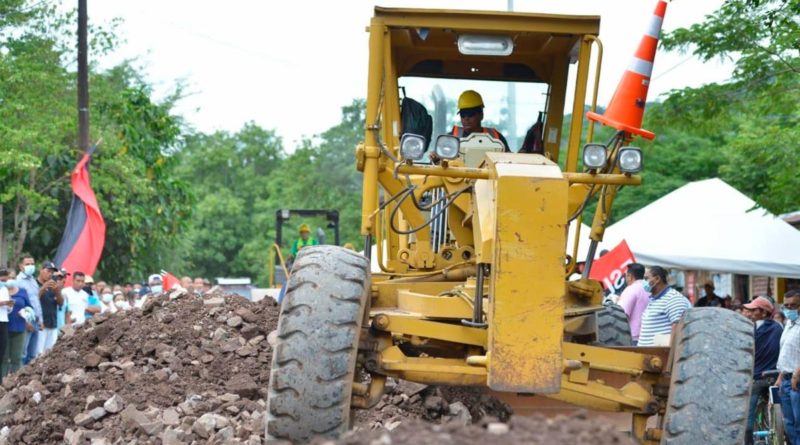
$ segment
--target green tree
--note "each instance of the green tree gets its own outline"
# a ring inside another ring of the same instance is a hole
[[[16,263],[21,251],[29,251],[40,259],[53,257],[65,225],[64,219],[72,197],[69,175],[81,153],[76,148],[75,74],[68,69],[74,59],[74,13],[64,14],[48,3],[0,0],[0,151],[3,155],[0,159],[0,264]],[[136,71],[127,64],[106,72],[91,74],[91,97],[92,140],[103,140],[90,167],[94,189],[107,224],[106,247],[99,268],[104,277],[118,280],[151,270],[170,249],[190,210],[190,196],[186,187],[175,179],[172,154],[180,143],[181,121],[170,113],[175,98],[157,104],[151,100],[149,88]],[[95,28],[90,39],[92,54],[102,57],[117,41],[111,32]]]
[[[734,71],[730,82],[674,91],[664,103],[662,118],[672,128],[710,139],[718,144],[717,157],[720,163],[719,171],[722,178],[752,197],[762,206],[775,213],[796,210],[800,197],[800,178],[795,174],[800,148],[796,142],[800,136],[800,75],[800,20],[800,0],[729,0],[701,23],[673,31],[662,39],[664,48],[690,51],[703,60],[722,58],[734,61]]]
[[[181,252],[186,262],[185,267],[195,274],[208,277],[213,276],[239,275],[263,278],[271,237],[270,233],[275,214],[266,203],[275,192],[269,185],[270,178],[282,167],[284,156],[281,139],[272,131],[263,129],[252,123],[248,123],[237,133],[218,132],[210,135],[197,134],[187,137],[186,145],[180,152],[180,177],[191,185],[198,198],[190,228],[185,234]]]

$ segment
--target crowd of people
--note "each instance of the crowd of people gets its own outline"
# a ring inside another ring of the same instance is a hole
[[[80,271],[70,272],[46,260],[37,267],[35,260],[31,255],[23,255],[17,270],[13,268],[0,268],[0,379],[14,372],[54,346],[65,327],[79,326],[98,314],[119,312],[141,307],[149,297],[164,292],[162,276],[157,274],[150,275],[145,283],[131,282],[116,284],[98,280]],[[211,287],[210,280],[199,278],[182,277],[180,285],[185,289],[198,294],[207,293]]]
[[[714,307],[734,310],[752,321],[754,330],[755,348],[751,396],[746,436],[746,444],[752,444],[756,412],[759,401],[767,397],[770,386],[778,386],[787,444],[800,445],[800,328],[798,318],[800,307],[800,291],[794,290],[786,291],[782,306],[768,296],[759,296],[749,302],[731,303],[730,297],[724,298],[716,295],[713,283],[709,282],[704,285],[703,296],[696,301],[694,307]],[[658,341],[659,337],[668,340],[685,311],[692,307],[691,301],[679,291],[668,284],[666,270],[657,266],[647,268],[635,263],[628,266],[625,277],[627,286],[616,301],[625,312],[628,318],[634,345],[643,346],[667,345]]]

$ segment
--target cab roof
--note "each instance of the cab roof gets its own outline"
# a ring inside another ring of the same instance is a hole
[[[575,62],[578,45],[583,37],[588,35],[597,36],[599,32],[600,16],[561,15],[488,11],[391,8],[375,7],[375,18],[381,21],[388,28],[393,59],[398,76],[406,76],[534,82],[549,82],[556,65]],[[514,43],[513,54],[506,56],[478,56],[460,54],[458,47],[458,36],[463,34],[496,35],[509,36]]]

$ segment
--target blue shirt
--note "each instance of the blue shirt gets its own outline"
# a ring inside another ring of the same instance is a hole
[[[94,293],[90,293],[88,297],[88,302],[87,307],[102,307],[101,304],[100,300]],[[94,314],[87,312],[86,315],[86,319],[91,318]]]
[[[25,290],[31,306],[34,310],[38,322],[41,322],[43,318],[42,309],[39,297],[40,286],[36,278],[27,275],[23,272],[18,275],[17,280],[17,284],[19,288]]]
[[[25,319],[19,314],[20,310],[26,307],[32,307],[31,303],[24,288],[19,288],[15,295],[11,296],[15,303],[13,309],[9,314],[8,331],[12,333],[16,333],[25,332],[27,323]]]
[[[61,329],[65,324],[66,313],[68,310],[68,305],[65,298],[64,303],[57,307],[57,313],[56,311],[57,321],[56,325],[57,329]]]
[[[761,378],[762,372],[776,369],[778,359],[780,352],[780,341],[783,329],[779,323],[773,320],[769,319],[763,322],[760,326],[755,328],[755,345],[754,378]]]

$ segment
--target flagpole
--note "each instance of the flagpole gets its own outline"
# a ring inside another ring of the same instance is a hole
[[[87,0],[78,0],[78,113],[79,135],[79,147],[83,153],[89,152],[89,93],[88,70],[87,29],[88,20],[87,7]]]

